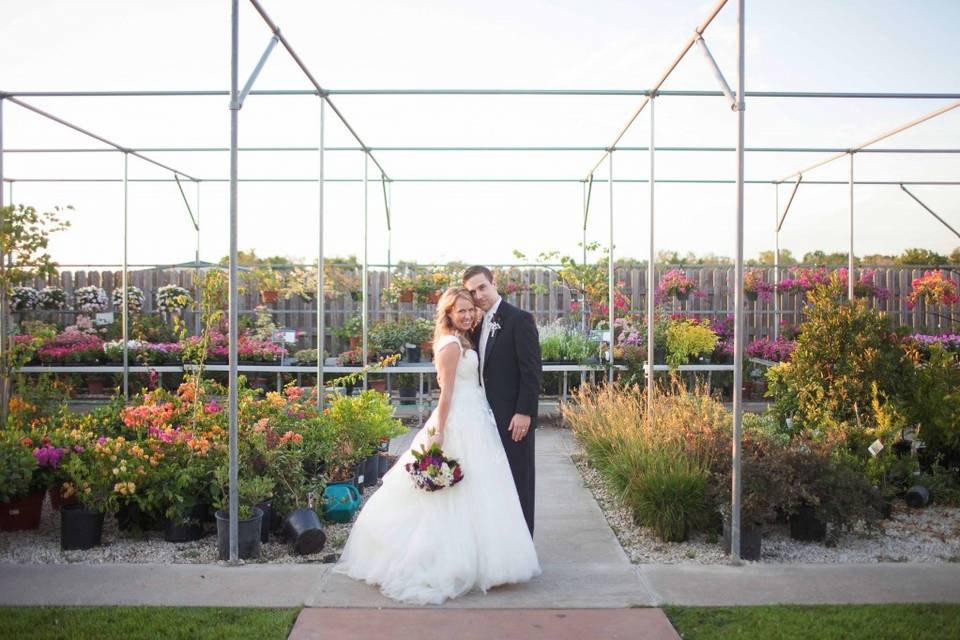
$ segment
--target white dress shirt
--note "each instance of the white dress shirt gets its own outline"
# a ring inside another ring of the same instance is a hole
[[[498,297],[497,301],[494,304],[485,314],[483,320],[479,345],[479,353],[481,386],[483,383],[483,372],[485,361],[485,354],[487,343],[489,338],[492,319],[497,312],[502,301],[502,297]]]

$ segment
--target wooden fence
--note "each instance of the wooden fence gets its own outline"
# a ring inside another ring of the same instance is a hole
[[[894,323],[918,329],[950,326],[952,322],[960,322],[960,306],[931,308],[922,303],[911,311],[906,303],[913,279],[922,276],[924,269],[902,267],[874,268],[876,285],[890,290],[890,297],[884,300],[872,299],[869,305],[890,315]],[[697,293],[686,301],[666,300],[666,309],[671,312],[694,314],[706,317],[733,314],[733,267],[688,267],[683,269],[697,284]],[[510,302],[533,313],[541,324],[569,315],[572,298],[566,287],[558,286],[556,274],[547,269],[529,268],[519,270],[520,281],[526,284],[546,285],[548,293],[540,294],[525,292],[503,296]],[[431,317],[435,306],[425,303],[384,304],[381,294],[389,282],[386,271],[370,271],[368,285],[371,321],[396,319],[400,317]],[[277,324],[302,331],[301,347],[314,346],[316,333],[316,305],[295,296],[288,300],[281,299],[273,308]],[[195,292],[193,281],[194,271],[190,269],[149,269],[129,272],[129,283],[144,290],[145,297],[144,310],[150,312],[155,310],[154,291],[165,284],[177,284]],[[71,301],[74,289],[89,285],[101,286],[109,293],[120,284],[120,270],[61,272],[58,285],[66,290]],[[773,302],[746,302],[745,326],[749,339],[772,335],[775,319]],[[625,268],[616,270],[616,279],[623,282],[633,312],[643,314],[646,307],[646,269]],[[345,319],[361,311],[360,303],[345,295],[326,300],[326,324],[328,331],[343,325]],[[801,294],[780,294],[781,318],[789,324],[799,323],[804,300]],[[241,295],[240,308],[242,313],[250,313],[259,302],[257,291]],[[185,319],[190,327],[196,322],[196,313],[187,311]],[[960,286],[960,272],[948,269],[949,277]],[[772,283],[774,269],[765,269],[765,280]],[[781,280],[789,276],[789,269],[782,268]],[[673,267],[657,268],[658,276]],[[39,288],[47,283],[38,281],[32,285]]]

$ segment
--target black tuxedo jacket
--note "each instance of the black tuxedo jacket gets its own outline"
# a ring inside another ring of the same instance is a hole
[[[502,327],[488,339],[485,349],[482,377],[487,399],[494,415],[500,437],[513,477],[523,514],[532,536],[534,529],[535,491],[535,431],[538,408],[538,395],[542,374],[541,357],[537,327],[532,315],[502,300],[493,319]],[[531,416],[531,426],[525,437],[518,442],[514,442],[508,429],[514,413]],[[478,350],[483,323],[470,335]]]
[[[538,396],[542,375],[541,357],[537,327],[531,314],[502,300],[494,319],[501,327],[487,342],[484,357],[484,367],[481,373],[488,400],[500,429],[505,430],[514,414],[518,413],[536,418],[538,411]],[[471,336],[478,350],[482,329],[481,322]]]

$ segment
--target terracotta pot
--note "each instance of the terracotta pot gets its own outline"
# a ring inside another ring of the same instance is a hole
[[[279,293],[274,290],[267,290],[260,292],[262,302],[265,304],[277,304],[279,297]]]
[[[427,297],[427,301],[432,304],[436,304],[440,298],[441,293],[435,291],[430,293]]]
[[[382,392],[386,391],[386,379],[378,379],[376,380],[368,380],[368,388],[375,391]]]
[[[399,302],[412,302],[414,297],[413,291],[405,291],[400,294],[399,298]]]

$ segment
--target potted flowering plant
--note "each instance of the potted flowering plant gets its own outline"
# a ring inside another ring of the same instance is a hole
[[[661,277],[657,292],[662,297],[668,295],[673,296],[682,301],[687,300],[690,294],[696,289],[696,285],[693,280],[686,276],[684,271],[678,269],[674,269],[669,271]]]
[[[907,307],[913,309],[921,300],[929,305],[942,305],[949,306],[960,302],[956,284],[944,276],[943,270],[925,271],[922,277],[914,279],[912,283],[912,289],[907,299]]]
[[[157,309],[164,312],[177,311],[181,311],[192,303],[192,297],[188,290],[177,285],[169,284],[160,287],[156,292],[156,301]]]
[[[38,463],[30,448],[32,444],[31,440],[14,431],[0,432],[0,530],[11,531],[37,528],[39,524],[43,494],[34,490],[34,475],[38,467]]]
[[[752,358],[757,358],[774,362],[785,362],[789,361],[797,344],[795,340],[788,339],[783,336],[780,336],[775,340],[765,337],[760,338],[752,342],[747,346],[746,351],[747,355]]]
[[[108,511],[113,511],[135,498],[141,479],[141,461],[128,455],[126,439],[122,436],[111,438],[100,436],[83,447],[81,452],[71,455],[63,465],[65,478],[62,495],[66,499],[76,496],[77,504],[64,506],[61,510],[61,549],[87,549],[101,544],[104,514]]]
[[[263,304],[275,304],[279,299],[279,293],[284,287],[284,280],[283,275],[279,272],[274,270],[272,266],[260,266],[249,272],[247,278],[259,290]]]
[[[395,274],[391,277],[389,286],[383,290],[384,301],[388,303],[394,303],[413,302],[415,293],[417,286],[417,278],[412,274]]]
[[[75,305],[78,310],[91,313],[103,311],[107,307],[108,301],[107,295],[103,288],[93,285],[77,288],[74,292]]]
[[[264,514],[263,510],[255,506],[268,500],[273,494],[275,482],[272,478],[255,474],[248,464],[243,464],[244,469],[240,473],[237,486],[239,495],[238,516],[238,558],[244,559],[260,556],[262,520]],[[214,505],[217,509],[215,514],[217,525],[217,539],[218,555],[221,560],[229,560],[229,468],[225,463],[217,466],[214,472],[215,488]]]
[[[746,299],[751,302],[759,300],[766,302],[771,301],[774,288],[772,284],[766,282],[763,277],[765,270],[757,268],[748,270],[744,275],[744,291]]]
[[[143,306],[145,297],[143,291],[138,287],[132,285],[127,287],[128,310],[132,314],[140,313]],[[120,288],[115,288],[112,292],[112,303],[114,308],[118,313],[122,311],[123,301],[123,290]]]
[[[854,284],[854,295],[858,298],[867,298],[872,297],[882,301],[890,297],[890,293],[888,289],[878,286],[875,281],[876,277],[876,270],[861,270],[857,280]],[[848,279],[847,269],[840,269],[840,276],[842,283],[846,286]]]
[[[818,286],[830,284],[831,275],[823,266],[817,268],[797,268],[792,270],[790,277],[781,280],[779,284],[779,289],[781,292],[802,293],[812,290]]]
[[[37,290],[31,287],[21,286],[15,286],[12,290],[10,299],[12,307],[14,311],[25,311],[35,309],[38,303],[38,294]]]
[[[65,308],[67,299],[65,291],[59,287],[48,286],[41,289],[38,293],[38,297],[37,308],[44,310],[61,310]]]
[[[702,323],[685,319],[670,322],[666,332],[666,363],[673,367],[686,364],[694,358],[709,355],[715,350],[719,337],[711,330],[708,320]]]
[[[103,341],[97,336],[77,331],[64,331],[38,348],[36,352],[37,359],[44,364],[73,364],[96,363],[103,357]]]

